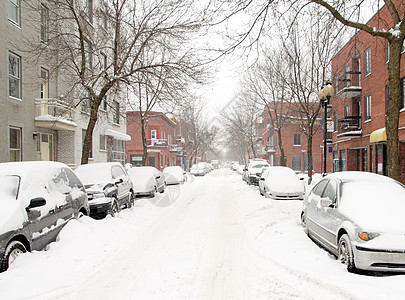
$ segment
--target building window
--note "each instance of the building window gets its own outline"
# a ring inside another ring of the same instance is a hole
[[[82,129],[82,149],[83,149],[85,137],[86,135],[86,130],[84,129]],[[93,158],[92,144],[92,140],[91,139],[91,143],[89,151],[89,158]]]
[[[103,69],[106,70],[107,68],[107,63],[108,63],[107,59],[107,55],[106,55],[103,53],[101,53],[101,57],[102,61],[101,61]]]
[[[386,40],[385,47],[385,58],[386,64],[389,60],[390,52],[390,45],[388,40]]]
[[[363,148],[362,150],[361,148],[362,154],[362,171],[367,171],[367,163],[368,159],[367,152],[367,148]]]
[[[101,110],[106,111],[107,111],[107,100],[106,95],[101,102],[100,107]]]
[[[10,127],[9,130],[9,158],[10,162],[21,161],[22,159],[22,146],[21,148],[22,142],[21,144],[22,136],[22,129],[18,127]]]
[[[294,140],[293,139],[294,144],[292,145],[297,146],[301,146],[301,134],[294,134],[294,138],[293,136]]]
[[[49,92],[48,94],[49,88],[49,71],[43,68],[41,68],[40,73],[41,80],[40,91],[40,99],[49,98]]]
[[[120,104],[116,101],[114,101],[114,110],[113,119],[113,123],[118,124],[120,124]]]
[[[151,130],[151,139],[153,140],[157,139],[157,130]]]
[[[85,59],[85,66],[89,69],[91,70],[92,68],[92,60],[93,62],[92,55],[92,48],[91,43],[86,40],[84,40]]]
[[[342,171],[346,171],[346,151],[347,150],[344,149],[340,150],[340,163],[339,170]]]
[[[370,145],[369,148],[369,156],[370,164],[369,162],[370,170],[368,171],[373,172],[373,165],[374,167],[373,162],[373,145]]]
[[[9,73],[8,82],[9,92],[9,96],[14,98],[21,99],[21,58],[13,53],[9,53]]]
[[[301,171],[302,164],[301,161],[301,156],[292,156],[292,169],[295,171]]]
[[[125,163],[125,141],[123,140],[114,139],[113,142],[113,161],[120,162],[123,166]]]
[[[364,66],[365,76],[369,75],[371,72],[371,48],[368,48],[364,53]]]
[[[371,119],[371,94],[369,94],[364,97],[364,117],[365,121]]]
[[[344,116],[346,117],[350,116],[350,105],[346,105],[345,107],[344,105]]]
[[[83,2],[83,13],[87,18],[90,23],[93,23],[93,0],[82,0]]]
[[[106,148],[106,135],[104,135],[100,134],[99,146],[100,150],[104,150],[105,152]]]
[[[91,103],[91,101],[90,94],[86,89],[83,94],[83,97],[81,101],[81,111],[84,113],[90,113]]]
[[[41,20],[40,29],[40,38],[42,42],[47,42],[49,38],[49,10],[45,5],[41,4],[40,13]]]
[[[402,78],[401,79],[401,104],[400,108],[403,109],[405,106],[405,77],[404,77]]]
[[[8,20],[17,25],[20,26],[20,0],[7,0],[7,8]]]

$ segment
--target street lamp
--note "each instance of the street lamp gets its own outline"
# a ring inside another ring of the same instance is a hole
[[[332,96],[334,92],[334,89],[330,82],[327,82],[325,86],[318,92],[318,97],[322,104],[324,111],[324,119],[323,148],[323,176],[325,176],[327,172],[326,170],[327,148],[327,111],[328,105]]]

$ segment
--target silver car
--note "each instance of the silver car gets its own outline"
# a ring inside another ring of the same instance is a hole
[[[316,184],[304,201],[301,216],[301,223],[308,235],[336,256],[340,261],[346,265],[349,272],[359,269],[374,271],[405,271],[405,187],[400,183],[385,176],[364,172],[338,172],[327,176]]]

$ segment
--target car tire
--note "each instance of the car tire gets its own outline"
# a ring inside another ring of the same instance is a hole
[[[306,219],[305,213],[304,210],[301,214],[300,221],[301,226],[306,234],[308,235],[308,231]]]
[[[133,192],[131,190],[131,192],[129,196],[129,200],[126,206],[126,208],[130,208],[134,205],[135,197]]]
[[[111,206],[111,211],[109,213],[112,217],[116,217],[115,216],[119,211],[119,205],[117,199],[114,198],[112,201]]]
[[[4,271],[8,269],[8,268],[20,254],[27,252],[26,247],[20,242],[15,240],[10,242],[7,246],[3,257],[1,263],[1,271]]]
[[[341,263],[346,264],[348,272],[354,272],[356,269],[354,262],[354,256],[352,248],[351,242],[348,235],[344,234],[340,237],[339,241],[338,254],[338,258]]]

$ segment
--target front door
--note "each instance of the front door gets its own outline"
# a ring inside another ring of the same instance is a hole
[[[53,159],[53,135],[51,134],[41,133],[40,135],[40,139],[39,143],[40,143],[39,147],[40,153],[40,160],[43,161],[52,161]]]
[[[156,167],[155,164],[155,157],[151,156],[149,156],[148,161],[148,166],[151,166]]]

